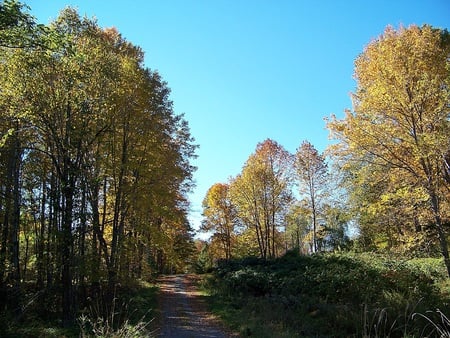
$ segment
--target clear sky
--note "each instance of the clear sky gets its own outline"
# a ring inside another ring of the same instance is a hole
[[[194,163],[198,168],[194,176],[197,186],[190,196],[192,205],[191,218],[194,227],[198,227],[201,217],[201,203],[209,187],[218,182],[227,182],[229,177],[237,175],[258,143],[270,138],[284,146],[288,151],[295,152],[303,140],[307,140],[322,152],[329,142],[323,118],[332,115],[343,116],[344,109],[351,108],[349,93],[354,90],[353,61],[367,44],[382,33],[388,24],[395,27],[428,24],[440,28],[450,28],[450,0],[388,0],[384,1],[340,0],[132,0],[21,0],[31,7],[31,12],[40,23],[48,23],[57,17],[60,10],[67,6],[77,8],[80,14],[97,18],[101,27],[116,27],[126,40],[144,49],[146,66],[160,73],[171,89],[175,112],[184,114],[190,125],[192,135],[199,146],[198,158]]]

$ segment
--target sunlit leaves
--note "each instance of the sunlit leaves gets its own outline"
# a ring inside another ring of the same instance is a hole
[[[278,232],[277,228],[283,225],[284,216],[287,211],[292,197],[290,187],[292,162],[291,155],[281,146],[273,140],[270,139],[258,144],[255,153],[251,155],[244,166],[242,173],[235,178],[231,184],[230,190],[231,198],[237,209],[238,216],[248,228],[254,229],[260,252],[260,257],[275,257],[277,253],[276,243]]]
[[[10,139],[19,140],[25,163],[19,182],[23,185],[23,219],[35,219],[35,244],[28,254],[36,257],[37,267],[30,267],[31,274],[44,286],[44,273],[59,283],[62,275],[63,309],[66,321],[73,315],[74,305],[71,293],[73,284],[98,283],[104,278],[112,288],[118,281],[141,277],[152,269],[164,270],[167,263],[181,271],[191,250],[192,245],[190,225],[187,220],[188,203],[186,194],[191,190],[194,167],[190,164],[196,150],[187,122],[182,115],[175,115],[169,96],[170,90],[159,74],[144,67],[142,50],[125,40],[116,29],[101,29],[94,20],[80,17],[75,10],[67,8],[44,31],[58,37],[50,48],[1,48],[0,121],[0,169],[7,162],[3,147]],[[9,0],[5,5],[20,12],[20,5]],[[1,250],[10,244],[5,236],[0,243]],[[29,18],[25,14],[18,21]],[[0,195],[0,208],[4,203]]]
[[[231,259],[233,241],[236,234],[235,229],[237,226],[237,220],[236,209],[230,199],[229,192],[229,185],[225,184],[215,183],[208,191],[203,201],[203,213],[204,219],[200,230],[213,232],[213,240],[218,241],[223,253],[222,258]]]
[[[413,26],[396,30],[389,26],[382,36],[368,44],[364,51],[355,61],[355,78],[358,86],[353,96],[353,111],[347,111],[344,120],[333,118],[327,123],[332,135],[340,141],[332,150],[343,163],[342,167],[351,171],[354,179],[361,180],[361,176],[377,173],[372,178],[366,177],[366,183],[384,181],[386,185],[381,190],[373,191],[381,198],[379,206],[399,200],[423,200],[422,192],[426,191],[430,213],[428,222],[435,222],[442,252],[447,261],[450,274],[450,261],[448,261],[448,250],[442,226],[442,221],[448,221],[449,185],[445,178],[445,159],[450,147],[450,130],[448,106],[450,101],[449,52],[448,33],[428,26],[419,27]],[[415,206],[420,206],[420,202],[415,202]]]
[[[51,35],[48,30],[44,25],[36,23],[34,18],[28,12],[29,7],[16,0],[5,0],[0,5],[0,47],[15,48],[47,48],[52,46],[51,39]]]
[[[328,174],[327,165],[324,158],[314,147],[311,143],[304,141],[297,150],[294,165],[299,188],[300,195],[307,201],[312,221],[312,237],[313,251],[317,251],[316,231],[318,226],[318,219],[321,208],[328,193],[327,186],[327,182],[329,178]]]

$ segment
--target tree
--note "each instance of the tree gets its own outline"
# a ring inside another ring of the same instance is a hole
[[[333,135],[339,142],[333,150],[345,163],[360,162],[361,166],[369,165],[386,175],[402,177],[391,181],[396,183],[395,190],[408,186],[426,195],[428,203],[429,221],[433,226],[440,244],[441,251],[450,277],[450,263],[445,225],[449,220],[449,203],[448,160],[450,127],[449,118],[450,87],[449,64],[450,41],[448,32],[435,29],[429,26],[396,29],[387,27],[383,35],[369,44],[355,62],[356,91],[353,95],[353,112],[347,111],[344,120],[338,120],[333,116],[328,123],[328,127]]]
[[[413,185],[405,179],[404,175],[393,169],[386,176],[386,169],[369,164],[361,165],[353,162],[350,166],[345,166],[346,175],[349,197],[350,209],[359,226],[359,236],[356,242],[363,248],[374,250],[385,250],[417,256],[424,255],[436,255],[436,241],[430,241],[425,234],[428,230],[430,219],[427,194],[419,187]]]
[[[193,246],[191,229],[187,219],[189,207],[187,195],[192,186],[192,174],[195,169],[190,163],[196,149],[184,116],[174,114],[169,89],[158,73],[145,68],[142,50],[123,39],[115,29],[101,29],[94,20],[80,17],[75,10],[67,8],[45,31],[60,37],[60,43],[48,49],[0,47],[0,131],[2,136],[0,150],[0,296],[11,297],[11,303],[2,302],[6,309],[20,308],[20,288],[35,281],[39,298],[47,288],[61,290],[56,298],[61,307],[50,307],[62,314],[62,324],[71,325],[80,306],[87,306],[88,283],[98,292],[107,289],[105,311],[112,311],[117,283],[124,283],[133,278],[145,277],[156,266],[161,270],[182,271]],[[99,288],[101,281],[107,281],[109,288]]]
[[[308,203],[312,221],[312,243],[313,251],[317,252],[317,238],[316,238],[318,223],[318,219],[321,206],[327,194],[328,169],[323,156],[319,154],[312,144],[305,140],[297,150],[294,164],[296,175],[298,182],[300,195],[304,197]]]
[[[323,207],[322,215],[323,213],[323,220],[321,232],[322,232],[322,248],[329,250],[337,250],[339,251],[345,248],[349,244],[349,239],[346,233],[348,220],[348,215],[343,208],[338,205],[334,205],[326,204]]]
[[[18,1],[14,0],[6,0],[0,4],[0,47],[17,48],[27,48],[39,45],[40,43],[40,37],[45,31],[44,25],[37,25],[34,18],[25,10],[30,9]]]
[[[232,182],[230,188],[231,199],[237,210],[238,216],[244,225],[254,230],[258,244],[260,256],[264,258],[274,258],[277,254],[276,244],[279,239],[279,230],[283,224],[284,218],[291,200],[290,179],[291,165],[291,155],[281,146],[273,140],[268,139],[257,145],[255,153],[251,155],[245,164],[241,173]]]
[[[230,260],[232,253],[232,243],[235,231],[236,217],[236,210],[229,197],[229,185],[225,184],[217,183],[210,187],[203,201],[203,216],[205,217],[202,223],[201,230],[206,232],[213,231],[213,237],[217,238],[221,244],[226,260]]]
[[[291,250],[295,250],[301,253],[307,253],[307,249],[304,242],[305,237],[308,233],[309,225],[309,208],[300,201],[299,202],[291,205],[285,219],[286,227],[285,231],[286,249]]]
[[[20,130],[23,126],[21,119],[21,114],[14,105],[9,104],[8,100],[4,101],[0,97],[0,105],[2,120],[0,127],[0,156],[2,164],[0,164],[0,173],[2,177],[0,181],[0,226],[1,230],[0,241],[0,286],[2,290],[5,282],[13,288],[7,293],[11,296],[6,300],[5,305],[12,307],[19,313],[22,307],[20,285],[21,278],[20,271],[19,246],[20,221],[21,185],[20,177],[22,172],[24,153],[24,148]],[[44,26],[36,24],[34,19],[27,11],[28,7],[15,0],[6,0],[0,4],[0,52],[1,72],[4,79],[8,78],[9,71],[3,68],[8,67],[3,61],[11,51],[11,49],[24,49],[45,48],[50,39]],[[2,89],[7,90],[8,85]]]

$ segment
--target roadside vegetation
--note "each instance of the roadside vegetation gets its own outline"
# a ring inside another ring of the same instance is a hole
[[[26,337],[100,336],[104,337],[149,336],[142,332],[154,314],[146,312],[154,308],[152,290],[146,283],[159,273],[183,271],[187,259],[194,250],[193,235],[188,219],[189,206],[188,195],[193,184],[192,176],[195,169],[191,164],[196,148],[186,118],[174,111],[169,88],[158,72],[145,66],[143,49],[126,40],[116,28],[101,28],[95,19],[80,16],[75,8],[65,8],[49,25],[37,24],[27,5],[15,0],[0,1],[0,329],[0,336]]]
[[[212,297],[212,310],[243,336],[268,337],[415,337],[449,336],[450,332],[450,323],[448,316],[450,309],[450,285],[446,276],[446,268],[441,258],[405,259],[394,258],[368,253],[358,254],[352,253],[301,255],[290,251],[285,256],[272,260],[266,260],[251,258],[220,262],[217,267],[204,281],[204,287]]]
[[[76,323],[68,328],[63,328],[58,317],[58,307],[56,294],[48,293],[38,302],[36,296],[32,298],[33,290],[27,290],[29,302],[27,307],[19,320],[11,315],[2,312],[0,319],[0,331],[2,337],[110,337],[122,338],[127,337],[153,337],[158,327],[158,308],[157,299],[158,287],[153,283],[139,281],[115,288],[113,303],[108,302],[107,286],[89,290],[86,302],[77,317]]]

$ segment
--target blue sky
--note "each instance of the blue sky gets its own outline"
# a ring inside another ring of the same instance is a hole
[[[323,118],[332,115],[343,116],[344,109],[351,108],[349,93],[354,90],[353,61],[367,44],[382,33],[387,25],[402,26],[429,24],[441,28],[450,28],[450,0],[399,0],[377,1],[336,0],[332,1],[282,0],[137,0],[133,1],[99,0],[23,0],[40,23],[47,23],[56,18],[60,10],[67,6],[77,8],[80,14],[97,18],[101,27],[116,27],[126,39],[144,50],[146,66],[154,70],[158,70],[172,91],[171,95],[176,113],[184,113],[199,147],[195,178],[197,186],[190,197],[192,205],[191,218],[194,227],[198,226],[201,219],[201,203],[209,187],[218,182],[225,182],[240,172],[244,163],[259,143],[270,137],[290,151],[294,153],[304,139],[310,142],[321,152],[330,143]]]

